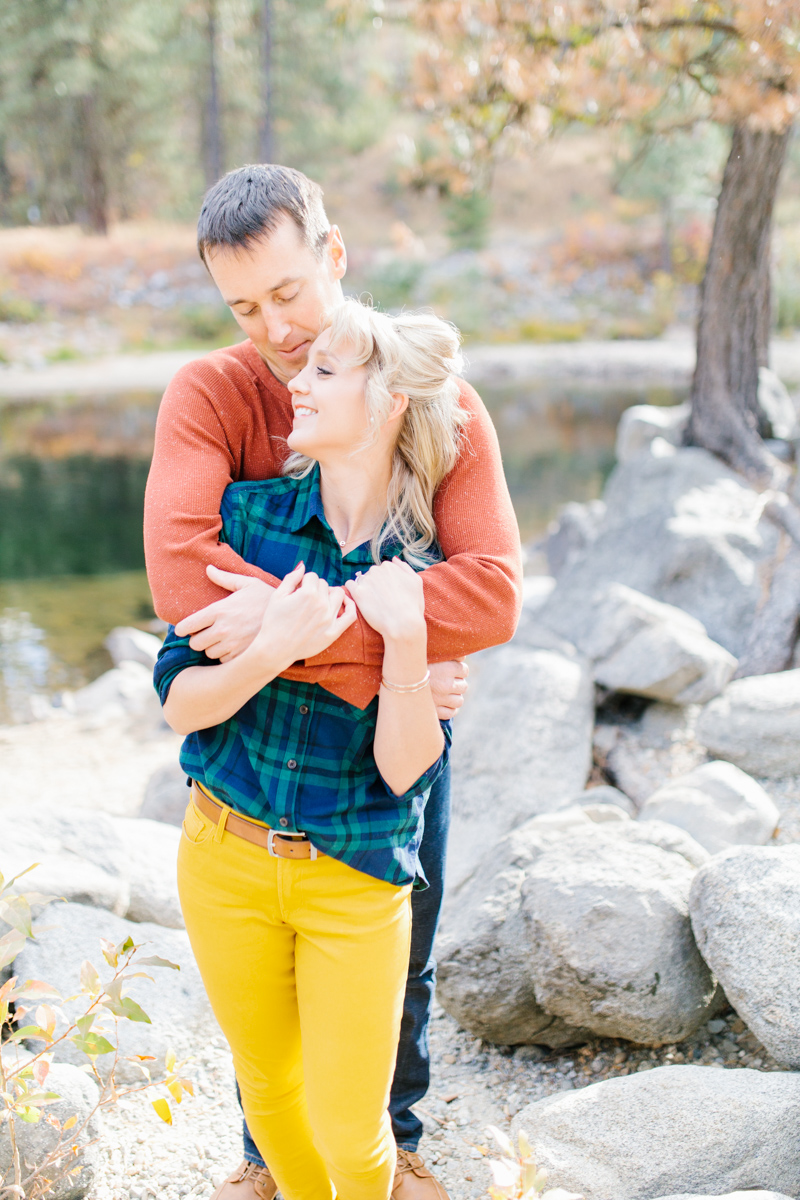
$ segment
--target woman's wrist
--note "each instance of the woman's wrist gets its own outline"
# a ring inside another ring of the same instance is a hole
[[[275,638],[269,636],[262,631],[256,637],[248,648],[239,656],[243,661],[242,666],[245,671],[264,679],[263,686],[290,666],[295,660],[287,650],[286,646],[279,647]]]
[[[421,629],[404,631],[405,636],[400,637],[384,636],[384,654],[382,674],[384,678],[397,685],[406,685],[416,683],[423,679],[428,670],[427,657],[427,632],[423,621]]]
[[[411,652],[420,648],[427,653],[427,628],[424,618],[410,618],[386,627],[381,631],[385,646],[395,647],[400,653]]]

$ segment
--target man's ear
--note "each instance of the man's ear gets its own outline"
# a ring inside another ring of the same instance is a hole
[[[326,250],[335,280],[343,279],[347,269],[347,253],[340,229],[337,225],[332,225],[328,233]]]

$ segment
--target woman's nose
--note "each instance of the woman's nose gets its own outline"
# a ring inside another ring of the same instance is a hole
[[[306,371],[304,368],[300,373],[290,380],[287,385],[290,393],[307,394],[309,389],[305,377]]]

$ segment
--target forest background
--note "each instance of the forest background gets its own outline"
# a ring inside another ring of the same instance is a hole
[[[124,350],[217,344],[236,337],[235,325],[215,297],[193,250],[193,226],[204,189],[224,171],[247,161],[274,160],[298,167],[323,182],[331,217],[342,225],[351,251],[350,289],[369,292],[386,307],[429,303],[459,324],[469,340],[539,341],[653,336],[692,325],[730,133],[695,111],[688,120],[679,93],[666,98],[674,119],[656,125],[627,120],[606,123],[590,106],[539,137],[534,123],[509,127],[480,163],[456,114],[437,121],[419,62],[430,39],[416,4],[327,0],[7,0],[0,15],[0,225],[0,342],[5,362],[31,364]],[[800,148],[792,143],[781,179],[774,244],[773,324],[784,335],[800,325]]]
[[[303,169],[323,184],[329,216],[342,227],[350,254],[346,287],[388,309],[428,305],[459,325],[496,427],[524,541],[539,538],[566,501],[597,499],[614,464],[616,425],[623,410],[636,403],[692,403],[691,443],[710,449],[761,486],[789,487],[793,449],[776,445],[757,399],[770,336],[794,341],[800,324],[800,146],[790,133],[800,104],[800,13],[794,0],[524,0],[4,0],[0,19],[0,714],[30,714],[30,696],[88,682],[110,665],[102,639],[114,625],[152,623],[141,545],[142,499],[161,391],[178,358],[147,376],[150,352],[200,353],[242,338],[196,254],[195,220],[205,190],[224,170],[269,158]],[[545,379],[523,373],[548,341],[560,367]],[[89,360],[109,359],[83,394],[75,382]],[[690,379],[695,329],[703,295],[700,368]],[[633,382],[622,361],[646,364]]]

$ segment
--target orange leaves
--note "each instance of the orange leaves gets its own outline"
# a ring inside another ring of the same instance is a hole
[[[545,108],[558,120],[580,120],[592,124],[622,121],[667,128],[679,88],[681,121],[710,117],[724,123],[748,123],[755,128],[780,130],[793,120],[800,109],[800,5],[794,0],[652,0],[645,6],[638,0],[561,0],[557,4],[524,0],[417,0],[411,15],[427,36],[417,64],[417,104],[431,115],[438,130],[456,129],[462,139],[451,137],[444,164],[438,164],[439,179],[470,171],[481,156],[491,156],[505,132],[515,124],[539,139],[550,127],[540,116]]]

